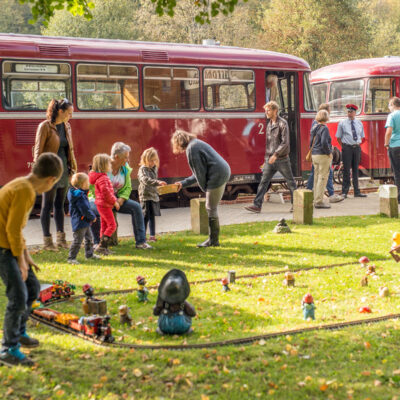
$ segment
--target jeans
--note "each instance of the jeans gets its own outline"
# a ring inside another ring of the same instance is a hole
[[[333,196],[334,195],[333,176],[333,170],[331,166],[326,187],[329,196]],[[307,183],[306,188],[310,190],[313,190],[314,184],[314,165],[312,165],[312,167]]]
[[[76,259],[80,249],[83,240],[85,239],[85,257],[90,259],[93,255],[93,239],[91,231],[89,226],[84,228],[79,229],[73,233],[73,241],[69,250],[68,260]]]
[[[27,319],[28,319],[32,304],[38,297],[40,292],[40,284],[31,268],[29,268],[27,280],[24,282],[18,265],[17,258],[13,256],[9,249],[0,248],[0,276],[6,288],[6,294],[8,301],[4,317],[3,334],[2,344],[4,349],[16,346],[19,342],[20,335],[25,333]]]
[[[388,152],[392,170],[394,174],[394,182],[398,189],[398,201],[400,204],[400,147],[389,147]]]
[[[354,194],[358,194],[360,193],[358,181],[358,168],[361,158],[361,150],[360,146],[354,146],[343,144],[342,148],[343,166],[343,173],[342,194],[347,194],[349,190],[350,186],[350,169],[352,169],[352,179]]]
[[[297,188],[292,172],[289,157],[282,159],[278,159],[272,164],[268,163],[269,158],[266,157],[261,179],[260,183],[258,187],[256,196],[254,200],[254,205],[259,208],[261,208],[264,198],[264,196],[268,189],[271,181],[276,172],[280,172],[283,176],[287,183],[291,194],[291,203],[293,203],[293,193]]]
[[[219,203],[223,196],[225,190],[226,182],[222,185],[214,189],[208,189],[206,192],[206,208],[208,215],[209,218],[218,218],[218,214],[217,209]]]
[[[50,236],[50,220],[51,212],[54,205],[54,218],[57,232],[64,232],[64,205],[68,187],[63,187],[61,188],[54,188],[47,192],[43,193],[42,198],[42,205],[40,217],[42,227],[43,235],[46,236]]]
[[[139,203],[130,199],[124,201],[124,203],[119,209],[118,213],[126,214],[130,214],[132,219],[133,232],[135,237],[136,245],[146,242],[144,219],[142,209]],[[91,225],[91,229],[93,234],[95,244],[98,244],[100,240],[100,216],[94,202],[90,202],[91,209],[95,214],[97,219],[96,222]]]
[[[152,206],[149,206],[147,209],[146,214],[144,217],[144,223],[146,232],[147,230],[147,226],[149,225],[150,236],[155,236],[156,228],[155,221],[155,217],[154,210]]]

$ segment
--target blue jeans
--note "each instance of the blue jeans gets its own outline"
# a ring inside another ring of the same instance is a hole
[[[326,187],[327,190],[329,195],[330,196],[334,195],[333,176],[333,170],[331,166]],[[314,166],[312,165],[311,173],[310,174],[307,183],[306,188],[310,190],[313,190],[314,180]]]
[[[136,245],[139,245],[146,242],[146,235],[145,230],[144,219],[142,209],[139,203],[128,198],[123,204],[118,211],[118,213],[127,214],[131,215],[134,237],[135,237]],[[98,244],[100,240],[100,216],[98,212],[97,208],[94,202],[90,202],[91,210],[95,213],[96,217],[96,222],[91,225],[91,228],[95,244]]]
[[[28,277],[24,283],[18,264],[17,258],[13,256],[9,249],[0,248],[0,276],[6,287],[6,294],[8,301],[4,317],[3,334],[2,346],[6,349],[16,346],[19,342],[20,335],[24,333],[26,329],[26,324],[31,308],[33,302],[38,298],[40,291],[40,284],[31,268],[29,268]]]
[[[289,157],[282,159],[278,159],[272,164],[268,163],[269,158],[265,157],[265,163],[263,169],[261,180],[258,187],[256,196],[254,200],[254,205],[260,209],[264,200],[264,196],[268,189],[271,181],[276,172],[280,172],[286,181],[288,185],[289,189],[291,193],[291,201],[293,204],[293,193],[297,188],[292,172]]]

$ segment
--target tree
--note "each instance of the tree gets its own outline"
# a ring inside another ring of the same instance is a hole
[[[2,0],[1,4],[0,23],[0,32],[11,33],[38,34],[40,34],[40,25],[41,24],[37,23],[33,25],[28,23],[29,20],[32,19],[32,15],[31,10],[28,4],[21,4],[16,0]]]
[[[261,47],[270,50],[283,52],[299,56],[308,61],[313,69],[330,64],[342,61],[372,56],[369,47],[371,40],[371,30],[370,21],[363,10],[359,8],[360,2],[356,0],[295,0],[271,0],[270,4],[264,9],[261,19],[262,32],[260,36]]]
[[[93,18],[93,10],[95,6],[95,2],[88,0],[20,0],[21,3],[28,3],[32,4],[33,22],[43,17],[43,23],[46,27],[50,20],[54,15],[57,10],[61,10],[65,8],[69,12],[75,16],[79,15],[89,20]],[[233,12],[239,1],[245,2],[248,0],[191,0],[197,10],[195,17],[196,22],[201,24],[208,23],[215,17],[221,13],[226,16]],[[155,11],[159,16],[168,15],[171,17],[174,16],[177,0],[150,0],[155,6]]]

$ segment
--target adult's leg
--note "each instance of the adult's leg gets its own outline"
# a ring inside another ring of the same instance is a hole
[[[91,210],[96,216],[96,221],[91,224],[91,229],[93,236],[94,244],[99,244],[100,240],[101,219],[101,218],[95,203],[92,200],[90,203]]]
[[[350,185],[350,170],[352,162],[352,153],[353,155],[352,147],[347,145],[343,144],[342,148],[343,170],[342,195],[347,195]]]
[[[333,170],[331,164],[329,167],[329,173],[327,182],[326,187],[329,196],[333,196],[334,194],[333,177]]]
[[[266,158],[262,174],[261,180],[258,187],[256,196],[254,200],[254,206],[261,208],[264,200],[264,196],[267,191],[269,187],[270,182],[272,178],[276,172],[276,165],[275,167],[276,161],[273,165],[268,163],[268,158]]]
[[[26,332],[26,323],[29,317],[29,316],[33,302],[38,298],[40,291],[40,284],[36,276],[31,268],[29,268],[27,280],[26,279],[25,283],[27,290],[27,297],[26,308],[24,312],[21,317],[20,333],[23,334]]]
[[[25,283],[22,279],[21,273],[16,258],[12,254],[10,250],[1,248],[0,251],[0,276],[6,288],[6,294],[8,301],[4,317],[3,333],[2,346],[6,349],[16,346],[19,342],[21,331],[21,319],[26,310],[28,297],[28,292]]]
[[[352,181],[354,190],[354,194],[359,194],[360,192],[358,179],[359,175],[359,165],[361,158],[361,149],[359,146],[354,148],[353,147],[352,167],[351,165],[352,171]]]
[[[219,203],[223,196],[225,189],[226,183],[215,189],[206,190],[206,208],[209,218],[218,218],[218,214],[217,209]]]
[[[73,232],[73,240],[69,251],[68,260],[75,260],[78,254],[85,234],[85,229],[87,228],[84,228],[80,229],[76,230],[78,231]]]
[[[54,203],[54,216],[56,227],[56,231],[59,232],[64,232],[64,208],[65,200],[68,188],[66,187],[62,187],[64,188],[57,188]]]
[[[398,189],[398,201],[400,204],[400,147],[392,147],[394,148],[389,148],[388,152],[392,170],[394,175],[394,182]]]
[[[307,181],[306,188],[309,190],[313,190],[314,184],[314,165],[312,165],[311,171]]]
[[[56,188],[54,188],[49,191],[42,194],[42,204],[40,218],[43,234],[43,236],[47,237],[51,236],[50,231],[50,219],[52,208],[53,210],[54,201],[56,194]]]
[[[130,214],[132,221],[133,231],[135,238],[136,246],[146,242],[146,234],[142,209],[139,203],[130,199],[127,199],[120,208],[118,212],[124,214]]]
[[[312,157],[315,168],[314,189],[314,194],[315,196],[314,200],[315,204],[322,204],[323,202],[324,193],[329,173],[330,160],[329,156],[325,155],[313,155]]]
[[[289,157],[286,158],[281,160],[278,160],[275,162],[277,170],[281,173],[286,181],[291,194],[291,202],[293,205],[293,193],[297,188],[296,182],[295,182],[292,171]]]

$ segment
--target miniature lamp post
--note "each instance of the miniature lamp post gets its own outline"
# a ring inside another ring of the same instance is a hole
[[[128,309],[127,305],[121,305],[119,308],[120,323],[122,324],[126,324],[130,326],[132,325],[132,318],[129,313],[129,307]]]
[[[137,292],[137,294],[139,302],[147,302],[148,300],[147,295],[148,297],[148,289],[145,287],[146,283],[145,277],[138,275],[136,279],[139,286]]]
[[[313,297],[311,294],[307,293],[303,298],[302,301],[302,305],[304,321],[310,319],[315,320],[315,308]]]
[[[358,260],[359,262],[361,267],[366,267],[367,265],[370,261],[368,257],[367,256],[363,256]]]
[[[230,291],[230,289],[228,285],[228,280],[227,278],[223,278],[221,281],[221,282],[223,286],[223,291],[225,292]]]

